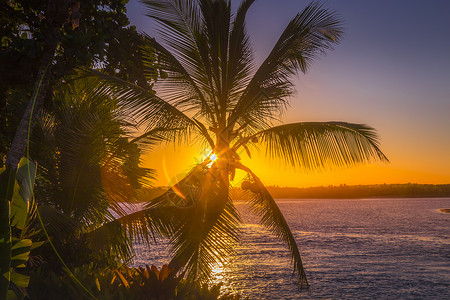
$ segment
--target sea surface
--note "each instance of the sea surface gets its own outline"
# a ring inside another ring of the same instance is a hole
[[[406,199],[348,199],[276,200],[297,241],[311,288],[309,292],[301,291],[293,275],[287,248],[264,228],[258,224],[258,219],[250,214],[244,202],[236,204],[246,224],[242,227],[242,241],[228,263],[214,270],[215,282],[224,282],[223,291],[237,292],[250,299],[450,299],[450,214],[439,212],[440,208],[450,208],[450,198],[422,198]],[[150,248],[143,245],[137,245],[137,255],[134,265],[153,264],[160,267],[169,261],[167,244],[163,242]]]

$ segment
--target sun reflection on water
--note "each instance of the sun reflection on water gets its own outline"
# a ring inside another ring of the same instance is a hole
[[[234,293],[238,292],[231,286],[230,282],[233,278],[232,277],[234,276],[230,276],[230,270],[226,267],[226,263],[219,263],[221,264],[216,264],[216,265],[212,270],[212,276],[211,285],[216,285],[221,284],[221,292],[224,294],[230,293]]]

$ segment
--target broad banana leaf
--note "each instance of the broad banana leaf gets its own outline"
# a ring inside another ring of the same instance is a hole
[[[0,198],[0,203],[1,207],[0,214],[0,254],[1,258],[0,271],[0,299],[10,298],[10,293],[8,292],[9,282],[13,282],[17,287],[28,287],[29,277],[15,272],[14,268],[24,267],[28,259],[30,251],[32,247],[32,241],[28,239],[23,239],[17,238],[13,241],[11,237],[11,226],[23,231],[25,229],[29,212],[30,203],[33,196],[33,188],[36,172],[36,165],[26,158],[22,158],[19,163],[18,168],[13,170],[3,169],[0,172]]]

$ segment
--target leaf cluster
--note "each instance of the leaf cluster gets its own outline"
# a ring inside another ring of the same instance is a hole
[[[239,295],[223,293],[220,290],[220,284],[210,286],[197,284],[189,284],[185,281],[166,265],[159,269],[154,266],[147,266],[135,268],[123,267],[115,269],[110,268],[100,269],[95,268],[92,264],[87,264],[74,269],[74,274],[92,293],[98,299],[115,299],[119,300],[124,299],[130,300],[135,299],[171,299],[175,300],[179,299],[216,300],[236,300],[240,299]],[[60,299],[61,295],[65,295],[66,299],[85,299],[86,295],[79,290],[66,275],[56,273],[41,267],[32,274],[32,279],[30,283],[29,296],[32,299]]]
[[[77,80],[60,87],[53,95],[52,111],[42,111],[39,123],[30,140],[30,155],[39,161],[36,195],[39,205],[39,211],[48,233],[63,258],[69,266],[77,266],[94,260],[100,265],[115,265],[121,261],[129,261],[133,254],[131,241],[120,225],[101,226],[117,217],[127,214],[127,207],[120,203],[134,201],[136,189],[149,185],[154,173],[151,169],[140,167],[142,144],[148,149],[156,142],[161,140],[156,131],[147,133],[136,138],[134,134],[136,127],[136,121],[125,113],[116,99],[91,95],[86,91],[91,82],[84,80]],[[45,247],[39,252],[53,268],[59,269],[59,263],[50,247]],[[92,231],[90,239],[84,235]]]
[[[74,28],[68,20],[71,8],[66,13],[65,19],[58,30],[59,40],[51,68],[51,80],[46,92],[45,106],[50,107],[53,91],[60,83],[76,73],[76,68],[83,67],[91,67],[102,68],[109,73],[150,89],[157,75],[150,78],[143,75],[145,70],[153,74],[153,67],[148,64],[144,66],[141,55],[142,37],[136,30],[135,26],[130,26],[126,13],[126,1],[118,0],[103,1],[99,0],[91,1],[80,0],[72,3],[80,4],[79,26]],[[54,18],[51,7],[57,2],[61,4],[68,1],[40,0],[36,1],[22,0],[0,2],[0,37],[0,125],[2,129],[0,133],[0,154],[4,156],[11,141],[33,89],[40,63],[50,39],[54,39],[49,30],[50,23]]]

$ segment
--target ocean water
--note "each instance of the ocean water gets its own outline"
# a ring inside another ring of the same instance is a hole
[[[277,200],[278,204],[292,230],[299,246],[307,276],[311,287],[309,292],[300,291],[294,275],[287,248],[258,223],[258,219],[250,214],[245,203],[236,204],[246,224],[242,227],[242,242],[237,246],[236,252],[224,266],[217,267],[214,271],[214,282],[224,282],[223,291],[237,292],[250,299],[450,299],[450,214],[440,212],[439,208],[450,208],[450,198],[412,199],[359,199]],[[169,261],[167,244],[163,242],[150,248],[143,245],[137,245],[137,255],[134,265],[153,264],[160,267]]]

